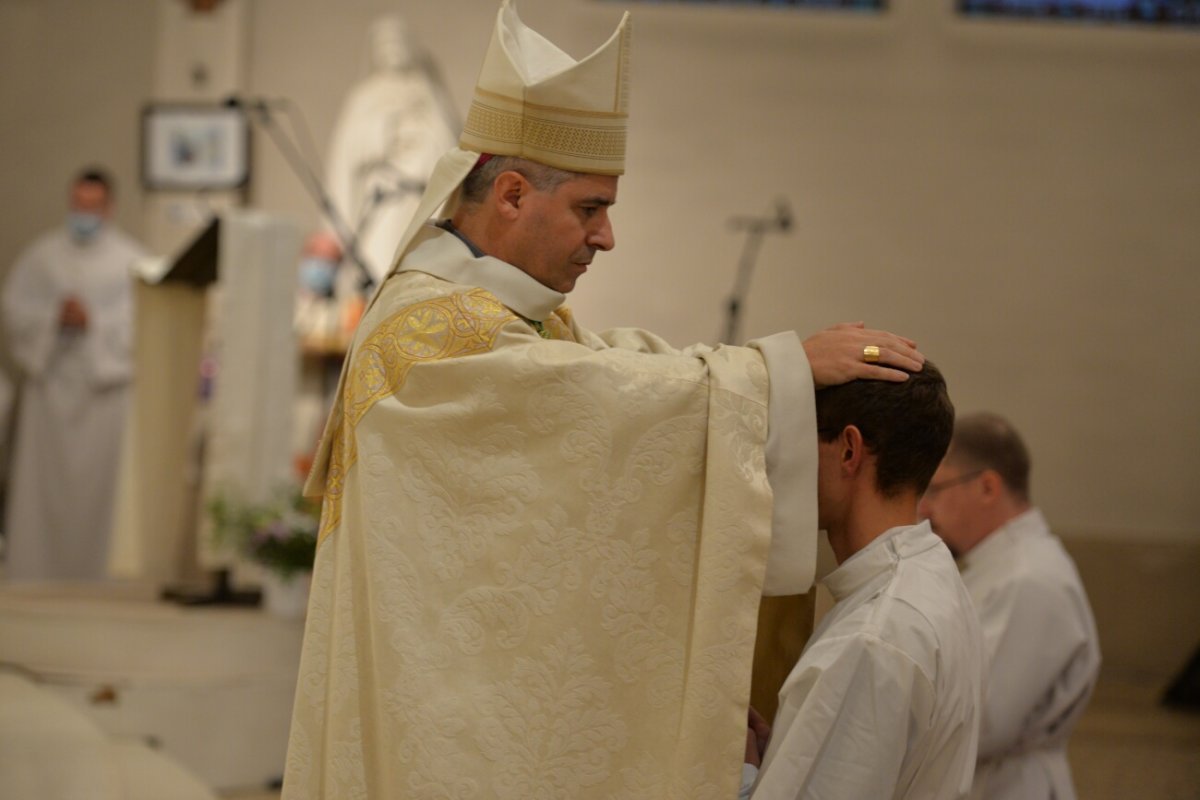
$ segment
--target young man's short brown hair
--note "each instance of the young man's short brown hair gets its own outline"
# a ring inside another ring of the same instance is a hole
[[[858,380],[816,391],[816,411],[819,439],[826,442],[832,441],[850,424],[860,429],[867,448],[876,458],[877,488],[884,497],[893,497],[907,489],[919,494],[923,493],[946,452],[953,432],[954,412],[943,376],[932,362],[926,361],[923,371],[912,373],[905,382]]]

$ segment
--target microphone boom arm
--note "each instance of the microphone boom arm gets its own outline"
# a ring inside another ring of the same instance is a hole
[[[369,291],[375,284],[375,279],[357,248],[358,236],[346,223],[334,205],[328,192],[309,164],[304,159],[296,147],[275,122],[266,102],[251,104],[241,104],[249,119],[266,131],[289,166],[333,228],[342,245],[345,254],[360,272],[360,284],[364,291]]]
[[[728,344],[737,344],[740,333],[740,325],[743,302],[749,291],[751,278],[765,234],[775,232],[784,233],[790,231],[792,224],[791,208],[785,198],[776,202],[775,215],[767,217],[732,217],[729,223],[734,230],[746,230],[747,235],[738,264],[734,284],[726,304],[726,324],[723,337],[719,341]]]

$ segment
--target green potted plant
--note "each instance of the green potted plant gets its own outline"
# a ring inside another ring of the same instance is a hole
[[[218,545],[231,548],[262,569],[264,604],[268,611],[284,616],[298,616],[304,614],[317,540],[320,504],[306,498],[296,489],[279,492],[273,501],[263,504],[245,503],[232,492],[219,492],[210,502],[208,507],[214,538]]]

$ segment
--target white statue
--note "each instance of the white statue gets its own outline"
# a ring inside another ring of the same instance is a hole
[[[373,21],[369,35],[371,74],[350,90],[332,135],[327,178],[333,202],[348,227],[357,234],[356,248],[378,284],[391,268],[395,248],[422,195],[426,181],[436,161],[457,139],[458,123],[430,63],[416,47],[402,18],[390,14]]]

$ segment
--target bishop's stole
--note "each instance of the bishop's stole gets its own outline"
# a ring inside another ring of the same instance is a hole
[[[487,278],[475,284],[449,279],[488,261],[522,282],[527,276],[493,259],[474,259],[451,234],[430,231],[382,288],[359,329],[309,486],[325,496],[283,791],[284,798],[728,798],[736,796],[743,751],[756,618],[771,537],[772,493],[766,474],[769,380],[761,351],[738,347],[673,349],[648,333],[626,330],[600,336],[581,329],[563,306],[542,318],[517,313],[525,287]]]

